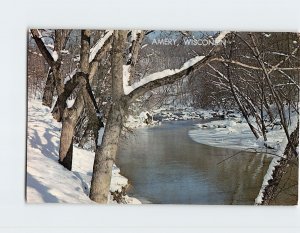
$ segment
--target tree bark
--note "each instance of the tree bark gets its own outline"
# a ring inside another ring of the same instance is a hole
[[[264,190],[263,195],[263,199],[261,205],[267,205],[276,197],[276,193],[278,190],[278,186],[283,176],[287,169],[289,169],[289,164],[292,159],[298,156],[295,152],[294,148],[296,148],[299,144],[299,121],[295,130],[294,130],[290,136],[290,139],[286,147],[284,152],[284,156],[280,159],[279,164],[280,165],[275,166],[275,170],[273,172],[272,179],[269,180],[267,185]]]
[[[72,170],[73,147],[73,137],[77,120],[79,117],[83,109],[84,103],[83,97],[82,96],[78,96],[75,101],[74,105],[79,107],[73,108],[75,107],[69,108],[65,108],[62,123],[62,127],[60,140],[59,157],[59,163],[69,170]]]
[[[50,108],[52,107],[53,96],[55,87],[55,81],[53,76],[53,72],[52,68],[50,68],[47,77],[46,84],[45,86],[43,95],[42,100],[42,104]]]
[[[69,109],[64,107],[64,112],[62,122],[62,128],[60,144],[59,157],[59,162],[65,167],[70,170],[72,169],[72,164],[73,138],[77,122],[82,112],[84,107],[86,107],[89,123],[93,125],[93,131],[95,138],[97,144],[98,133],[99,129],[104,125],[96,115],[96,110],[99,111],[90,86],[89,82],[89,78],[94,78],[89,75],[90,66],[89,62],[90,44],[90,40],[91,30],[82,30],[81,37],[81,43],[80,64],[81,72],[79,72],[77,77],[74,77],[71,81],[70,86],[70,91],[67,87],[61,95],[61,101],[65,104],[69,94],[72,92],[71,89],[76,87],[76,83],[80,87],[74,105]]]
[[[46,88],[44,93],[43,100],[45,99],[45,103],[48,107],[52,105],[52,101],[51,94],[53,98],[53,92],[55,88],[58,96],[57,104],[57,108],[52,112],[54,119],[60,122],[62,117],[63,111],[66,106],[64,101],[60,97],[64,91],[64,80],[62,76],[60,71],[61,65],[61,50],[65,48],[71,30],[55,30],[54,50],[57,54],[58,58],[55,60],[46,47],[41,37],[40,32],[36,29],[32,29],[31,32],[34,39],[40,51],[50,67],[51,67],[51,72],[48,73]]]
[[[73,146],[73,137],[77,121],[83,109],[84,105],[84,100],[83,93],[86,86],[86,78],[80,78],[79,83],[80,89],[74,104],[70,109],[66,108],[65,103],[66,99],[64,96],[64,92],[59,95],[61,103],[58,102],[58,108],[63,107],[64,111],[62,118],[62,127],[60,143],[59,156],[59,163],[69,170],[73,169],[72,168]],[[80,67],[82,72],[88,76],[89,66],[89,51],[90,47],[89,44],[90,40],[89,39],[90,31],[86,30],[83,30],[81,40],[81,52]]]
[[[125,46],[125,41],[127,33],[126,31],[115,31],[113,37],[112,69],[112,100],[113,102],[111,106],[101,146],[96,151],[93,169],[93,174],[91,183],[90,198],[95,202],[104,204],[108,202],[108,198],[112,174],[112,167],[116,157],[122,126],[124,111],[126,111],[126,102],[124,98],[122,98],[124,94],[123,85],[123,53]]]

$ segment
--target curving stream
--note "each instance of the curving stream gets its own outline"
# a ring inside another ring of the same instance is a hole
[[[130,186],[128,190],[128,194],[139,199],[144,203],[191,204],[253,204],[261,186],[264,175],[269,165],[270,159],[266,155],[248,152],[242,152],[235,156],[219,164],[219,162],[238,152],[237,150],[233,150],[213,147],[201,144],[194,141],[188,136],[188,131],[192,129],[194,124],[204,122],[204,120],[198,120],[196,121],[183,121],[167,122],[155,127],[138,129],[121,143],[116,163],[120,168],[123,175],[129,179]]]

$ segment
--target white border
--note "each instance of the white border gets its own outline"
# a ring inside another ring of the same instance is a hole
[[[201,229],[205,232],[265,232],[299,232],[300,226],[300,213],[298,207],[267,207],[210,206],[158,205],[136,206],[95,206],[73,205],[25,205],[24,200],[26,95],[26,32],[29,27],[60,28],[134,29],[173,29],[196,30],[217,30],[228,29],[232,30],[279,31],[299,31],[300,25],[300,1],[282,0],[250,0],[246,1],[236,0],[207,0],[203,1],[195,0],[150,0],[146,1],[138,0],[107,0],[103,1],[71,0],[51,0],[29,1],[6,0],[1,2],[0,23],[1,27],[0,46],[1,81],[0,100],[0,117],[0,232],[97,232],[101,231],[106,232],[165,232],[197,232]]]

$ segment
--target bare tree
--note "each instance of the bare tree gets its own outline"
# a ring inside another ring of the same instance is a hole
[[[159,72],[147,76],[139,82],[129,85],[131,66],[125,66],[123,57],[126,46],[127,31],[115,31],[113,38],[112,71],[112,104],[110,110],[101,145],[96,151],[94,163],[90,194],[90,198],[98,203],[107,203],[112,173],[112,167],[116,157],[121,132],[124,121],[125,121],[128,108],[138,97],[143,95],[147,92],[156,88],[167,84],[171,84],[180,79],[190,74],[196,69],[200,68],[212,60],[219,48],[219,46],[215,46],[206,56],[197,56],[189,60],[179,69],[171,71]],[[219,39],[224,38],[227,33],[224,32],[220,34]]]
[[[101,121],[97,116],[99,112],[95,99],[91,90],[90,83],[93,79],[98,68],[98,63],[110,47],[110,41],[111,35],[107,34],[100,40],[91,53],[90,48],[90,31],[83,29],[81,39],[80,66],[81,70],[76,72],[70,79],[69,81],[65,82],[65,78],[61,74],[61,51],[66,42],[68,32],[56,30],[55,33],[54,51],[50,52],[46,47],[39,30],[33,29],[31,32],[36,43],[43,56],[53,71],[48,73],[48,79],[54,78],[54,82],[51,82],[51,85],[56,85],[45,89],[45,93],[52,92],[46,96],[50,96],[44,104],[51,107],[50,98],[52,103],[53,88],[55,87],[58,97],[53,110],[53,115],[55,119],[62,122],[62,128],[59,153],[59,162],[68,169],[71,170],[72,166],[73,143],[74,130],[78,119],[85,105],[89,116],[89,121],[95,126],[94,131],[95,138],[97,139],[98,133],[98,128],[103,125]],[[77,97],[72,107],[68,109],[66,101],[75,90],[77,90]]]

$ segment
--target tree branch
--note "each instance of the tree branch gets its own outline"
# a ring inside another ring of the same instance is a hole
[[[50,67],[51,66],[52,68],[54,61],[54,60],[52,56],[46,47],[44,43],[41,38],[41,36],[38,30],[38,29],[30,29],[32,36],[36,43],[43,56],[46,60]]]
[[[138,87],[132,91],[127,95],[129,98],[132,103],[135,99],[149,91],[161,86],[174,83],[176,81],[183,77],[188,75],[195,70],[200,68],[202,67],[214,59],[213,55],[208,55],[195,64],[177,73],[175,73],[171,75],[164,76],[163,78],[158,79],[145,83],[145,84]]]
[[[179,69],[171,70],[167,70],[160,72],[155,73],[148,76],[143,79],[139,82],[135,83],[131,86],[127,86],[129,77],[125,76],[129,76],[128,71],[125,75],[123,69],[123,87],[125,87],[124,91],[127,96],[128,102],[133,102],[135,99],[149,91],[164,85],[171,84],[185,76],[189,75],[193,71],[202,67],[210,62],[215,58],[215,54],[221,49],[221,43],[212,48],[208,55],[200,57],[200,56],[195,57],[189,60]],[[228,31],[222,31],[215,39],[220,42],[223,39],[231,32]]]

